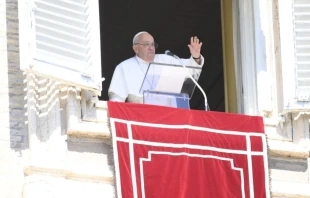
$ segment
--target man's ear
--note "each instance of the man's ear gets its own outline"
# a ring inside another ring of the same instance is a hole
[[[138,49],[137,45],[133,45],[132,47],[136,55],[138,53]]]

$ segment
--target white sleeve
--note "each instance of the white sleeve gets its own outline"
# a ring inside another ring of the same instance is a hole
[[[115,68],[108,92],[109,98],[111,100],[117,101],[122,100],[120,101],[125,101],[128,96],[128,92],[127,85],[122,67],[120,66],[122,65],[119,65]]]
[[[109,100],[112,101],[121,102],[125,102],[126,99],[121,98],[121,97],[114,93],[110,92],[109,95]]]
[[[192,56],[189,58],[188,59],[180,58],[180,60],[175,58],[171,56],[169,56],[165,54],[159,54],[161,55],[157,55],[158,59],[157,61],[161,63],[167,63],[179,65],[182,64],[186,66],[198,66],[202,67],[204,64],[204,58],[201,54],[201,57],[200,64],[199,64],[194,60]],[[180,61],[181,59],[181,63]]]
[[[201,58],[200,62],[201,61],[199,65],[195,60],[194,60],[192,56],[188,59],[181,59],[182,64],[188,66],[198,66],[202,67],[204,64],[204,58],[201,54]]]

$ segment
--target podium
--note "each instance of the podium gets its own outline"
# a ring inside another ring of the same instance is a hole
[[[179,108],[183,108],[188,109],[190,108],[189,102],[196,86],[189,75],[191,75],[194,80],[198,81],[202,68],[197,66],[186,66],[186,70],[182,65],[169,64],[165,64],[161,63],[151,62],[149,65],[140,89],[140,94],[143,95],[143,104],[149,104]]]

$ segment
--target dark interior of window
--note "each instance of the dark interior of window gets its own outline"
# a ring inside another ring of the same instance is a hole
[[[99,0],[100,10],[101,41],[102,75],[106,79],[103,83],[103,91],[100,100],[108,100],[107,92],[115,68],[120,62],[133,56],[132,43],[133,36],[140,31],[146,31],[153,35],[155,42],[159,44],[156,53],[164,53],[167,49],[182,58],[189,58],[190,54],[188,46],[191,36],[197,36],[203,44],[201,52],[205,59],[204,65],[198,82],[205,92],[207,96],[209,106],[211,111],[225,111],[224,81],[223,66],[221,21],[221,7],[220,0],[158,0],[154,1],[148,0]],[[204,97],[197,87],[190,102],[191,109],[204,110]]]

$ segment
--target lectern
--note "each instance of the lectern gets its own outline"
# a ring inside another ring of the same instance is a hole
[[[181,65],[169,64],[165,64],[161,63],[151,62],[149,65],[140,89],[140,94],[143,95],[143,103],[163,106],[167,106],[179,108],[190,108],[189,101],[191,98],[194,90],[196,86],[195,84],[189,75],[191,75],[194,80],[198,81],[202,68],[198,66],[185,66],[185,68]]]

